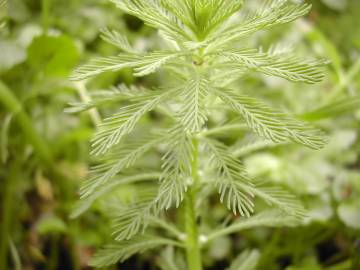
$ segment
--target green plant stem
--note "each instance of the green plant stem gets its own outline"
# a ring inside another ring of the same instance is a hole
[[[202,136],[208,136],[216,134],[220,134],[222,133],[231,131],[236,130],[247,130],[247,125],[245,124],[228,124],[230,125],[226,125],[219,127],[218,127],[203,131],[200,133],[199,134],[200,138]]]
[[[86,102],[91,102],[91,99],[88,94],[87,91],[85,84],[83,81],[81,81],[75,83],[75,86],[82,101],[88,103]],[[88,112],[92,121],[95,127],[101,124],[101,118],[100,114],[96,108],[95,107],[91,109]]]
[[[21,263],[20,256],[17,249],[15,245],[11,239],[9,239],[9,243],[11,255],[13,263],[14,270],[21,270],[22,268]]]
[[[1,183],[3,191],[1,195],[2,197],[1,203],[3,208],[1,217],[0,230],[1,228],[0,235],[0,269],[2,269],[6,270],[7,268],[8,245],[8,241],[7,241],[9,234],[8,236],[9,222],[10,224],[11,208],[10,210],[6,207],[8,207],[12,204],[10,204],[11,199],[11,195],[9,191],[9,187],[8,187],[10,179],[9,180],[3,179],[3,182]]]
[[[52,235],[51,238],[51,246],[49,262],[47,269],[50,270],[56,270],[58,266],[58,254],[59,250],[58,245],[59,236],[57,235]]]
[[[14,115],[15,119],[25,136],[24,137],[28,139],[29,143],[33,146],[34,150],[43,163],[48,166],[52,168],[52,156],[47,146],[42,138],[38,134],[31,124],[32,122],[30,118],[24,111],[21,104],[16,97],[12,92],[4,83],[0,81],[0,103],[2,103],[6,110]]]
[[[156,225],[164,229],[168,232],[170,233],[177,238],[181,240],[183,233],[177,229],[177,227],[173,225],[168,223],[162,219],[160,218],[155,217],[151,217],[152,222]]]
[[[47,35],[49,27],[50,9],[51,4],[51,0],[42,0],[42,22],[44,34]]]
[[[343,77],[338,85],[333,90],[329,96],[326,100],[325,104],[328,104],[336,100],[341,93],[348,87],[351,82],[353,82],[355,77],[356,77],[360,70],[360,59],[358,59],[350,68],[346,74]]]
[[[202,270],[201,253],[199,243],[199,238],[197,225],[196,218],[195,204],[196,198],[197,186],[199,181],[198,170],[198,142],[195,138],[192,145],[194,145],[192,167],[192,173],[193,183],[186,195],[185,202],[185,218],[186,240],[186,252],[188,267],[189,270]]]
[[[0,174],[1,183],[0,181],[1,191],[1,201],[0,201],[2,209],[0,219],[1,220],[0,225],[0,269],[5,270],[9,269],[8,262],[8,256],[10,255],[9,251],[9,240],[11,236],[12,227],[13,223],[13,217],[16,194],[18,175],[19,167],[15,166],[11,167],[9,165],[7,169],[6,167],[4,171],[8,170],[9,174],[6,175],[2,175],[3,171],[0,170],[1,176]]]

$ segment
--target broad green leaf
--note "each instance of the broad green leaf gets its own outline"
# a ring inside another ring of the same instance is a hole
[[[39,233],[43,235],[50,234],[54,234],[63,233],[67,231],[67,226],[64,222],[63,220],[58,217],[54,216],[49,216],[41,219],[37,224],[36,228]]]
[[[26,50],[14,41],[0,40],[0,74],[25,61],[26,59]]]
[[[359,212],[360,206],[360,201],[358,198],[357,200],[347,201],[349,202],[344,202],[340,204],[337,210],[338,215],[342,222],[347,226],[351,228],[358,229],[360,229],[360,210]]]
[[[62,77],[64,76],[68,76],[70,72],[75,66],[78,62],[79,56],[79,51],[76,44],[74,40],[64,34],[59,36],[41,36],[34,38],[33,42],[28,48],[28,61],[29,65],[35,69],[40,72],[44,72],[45,75],[50,76],[58,76]]]
[[[329,7],[335,10],[340,11],[345,11],[348,5],[348,1],[346,0],[320,0]]]
[[[235,259],[231,265],[227,270],[256,270],[256,268],[260,258],[260,254],[259,251],[255,250],[245,250]]]

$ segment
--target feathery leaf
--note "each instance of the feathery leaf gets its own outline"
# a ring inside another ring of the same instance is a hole
[[[244,230],[251,229],[258,227],[276,227],[291,226],[289,227],[295,226],[301,223],[301,219],[297,218],[298,217],[291,216],[278,209],[273,209],[269,210],[266,210],[248,218],[243,217],[238,219],[234,222],[225,228],[221,228],[215,231],[207,236],[208,241],[212,241],[212,240],[222,236],[237,233]]]
[[[252,34],[260,30],[273,26],[290,22],[295,20],[303,16],[309,12],[311,5],[307,4],[293,4],[286,0],[273,0],[272,4],[268,5],[257,13],[240,23],[236,22],[224,28],[221,28],[208,37],[207,42],[208,46],[207,51],[212,52],[215,50],[224,46],[228,46],[234,42],[247,35]]]
[[[138,97],[133,97],[131,100],[133,103],[120,109],[116,114],[106,119],[103,123],[98,126],[98,129],[92,142],[93,149],[92,154],[98,155],[106,153],[111,147],[118,144],[123,137],[133,131],[138,121],[147,113],[174,95],[179,89],[172,89],[167,91],[154,91]]]
[[[187,190],[188,180],[191,176],[191,170],[192,150],[193,147],[191,139],[181,126],[176,126],[170,130],[168,140],[166,141],[167,151],[162,158],[163,161],[162,168],[163,173],[160,180],[161,182],[157,199],[159,209],[169,209],[174,201],[177,208],[184,198],[184,194]]]
[[[185,129],[195,133],[200,131],[207,120],[205,102],[208,95],[208,81],[197,76],[196,78],[192,79],[185,85],[184,90],[182,94],[183,102],[182,101],[183,106],[179,114],[181,124],[183,125]]]
[[[141,58],[143,59],[136,64],[135,69],[135,74],[133,75],[140,76],[144,76],[152,73],[170,61],[183,55],[186,53],[182,53],[170,51],[161,51],[157,52],[153,52]]]
[[[235,215],[238,213],[242,216],[250,216],[254,209],[254,205],[252,201],[254,195],[246,188],[252,185],[247,175],[244,167],[240,160],[231,155],[226,146],[215,140],[206,139],[205,143],[211,154],[211,163],[212,167],[216,168],[217,174],[216,183],[219,188],[220,200],[226,205],[228,209],[232,210]]]
[[[114,3],[122,10],[127,13],[137,17],[142,20],[148,25],[152,27],[156,28],[162,31],[169,37],[173,40],[185,40],[189,39],[189,35],[177,18],[173,16],[162,7],[157,0],[150,0],[146,1],[138,0],[110,0]]]
[[[320,149],[325,145],[326,141],[322,134],[322,132],[303,122],[292,118],[283,113],[279,112],[260,102],[254,98],[244,95],[240,95],[229,89],[222,88],[220,89],[214,89],[215,93],[236,112],[242,115],[250,129],[259,135],[276,143],[280,143],[292,141],[306,146],[313,149]]]
[[[295,82],[303,82],[311,84],[319,82],[323,79],[324,75],[320,67],[326,64],[326,61],[303,61],[293,56],[275,56],[271,53],[261,52],[255,49],[244,49],[218,53],[224,56],[234,63],[240,64],[240,66],[245,66],[246,68],[258,71],[267,75],[280,77]]]
[[[117,56],[105,57],[99,57],[92,60],[87,64],[84,65],[76,70],[75,71],[70,78],[72,80],[82,80],[98,75],[102,73],[111,71],[113,72],[121,70],[125,68],[135,68],[135,76],[144,76],[154,72],[159,68],[168,62],[185,54],[181,53],[172,51],[161,51],[159,52],[153,52],[148,54],[142,55],[137,54],[123,53]]]
[[[142,58],[138,55],[123,53],[117,56],[103,57],[98,57],[93,59],[88,63],[76,69],[70,77],[71,80],[77,81],[86,79],[100,74],[105,72],[114,71],[118,71],[125,68],[130,68],[135,66]]]
[[[69,103],[69,107],[65,109],[65,113],[78,113],[83,112],[89,110],[93,108],[99,108],[103,106],[107,106],[117,104],[122,101],[126,101],[132,98],[142,96],[145,94],[149,94],[152,92],[147,89],[142,87],[132,86],[127,86],[124,84],[120,84],[119,86],[113,87],[109,90],[100,91],[95,94],[91,96],[91,100],[87,102],[73,102]]]
[[[114,30],[111,30],[107,28],[105,28],[101,30],[101,38],[105,41],[117,47],[121,50],[128,53],[133,54],[139,54],[140,52],[132,48],[126,36],[124,36],[118,32]]]
[[[126,260],[130,257],[137,253],[142,253],[147,250],[152,249],[166,245],[177,246],[181,246],[181,244],[173,240],[156,236],[150,235],[142,235],[132,239],[114,243],[115,244],[108,245],[96,253],[95,257],[90,260],[90,265],[94,267],[103,267],[108,266],[114,264],[118,262],[122,262]]]
[[[149,226],[151,216],[157,214],[156,207],[156,193],[153,188],[143,188],[137,192],[138,198],[137,202],[128,207],[119,209],[119,214],[114,218],[112,223],[113,235],[115,235],[115,240],[119,241],[128,240],[132,238],[140,232],[144,233],[145,229]]]
[[[114,190],[120,186],[146,181],[154,180],[158,180],[162,174],[159,172],[150,172],[148,173],[141,173],[133,175],[122,175],[115,177],[109,182],[105,183],[100,186],[95,190],[87,197],[81,199],[75,206],[71,214],[71,218],[77,218],[90,208],[93,203],[99,198]]]
[[[149,137],[138,141],[134,143],[128,143],[125,145],[120,145],[120,149],[116,149],[112,151],[111,155],[105,158],[100,165],[94,166],[91,171],[93,176],[81,187],[81,197],[85,198],[93,194],[96,189],[110,181],[114,177],[123,170],[130,167],[134,165],[137,160],[141,157],[154,146],[161,142],[162,137],[156,136],[151,136]]]
[[[294,216],[300,219],[306,217],[306,212],[302,204],[298,198],[292,194],[285,190],[280,187],[267,186],[262,183],[255,183],[255,186],[249,186],[248,189],[252,194],[266,202],[268,205],[276,207],[290,216]]]

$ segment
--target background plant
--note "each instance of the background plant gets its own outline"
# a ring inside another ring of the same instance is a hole
[[[48,13],[48,36],[55,41],[59,35],[65,35],[77,46],[73,47],[82,56],[115,54],[115,47],[105,45],[97,36],[98,29],[105,26],[113,27],[128,37],[137,49],[158,48],[163,43],[153,32],[134,18],[122,14],[110,4],[87,1],[52,1],[47,12],[39,13],[41,6],[33,1],[10,1],[6,25],[0,39],[1,47],[1,79],[23,107],[30,124],[37,132],[41,142],[49,143],[48,152],[52,152],[56,171],[66,173],[55,179],[48,166],[38,159],[39,153],[28,135],[24,133],[15,117],[10,122],[4,118],[9,112],[2,97],[1,127],[2,135],[1,153],[8,153],[7,161],[1,169],[1,221],[1,235],[8,235],[12,241],[2,237],[1,247],[6,247],[8,256],[8,268],[13,269],[17,250],[19,265],[25,268],[54,267],[65,269],[72,267],[84,267],[92,247],[100,245],[108,237],[107,217],[113,204],[133,202],[133,183],[128,183],[98,196],[88,211],[75,221],[66,219],[75,200],[74,196],[77,182],[85,171],[87,160],[87,143],[93,123],[97,121],[96,113],[74,116],[62,114],[65,103],[79,94],[86,99],[87,93],[82,84],[69,84],[66,79],[68,71],[72,69],[67,60],[52,62],[49,57],[28,57],[27,48],[34,42],[41,53],[54,45],[31,37],[41,34],[41,26]],[[234,129],[208,135],[232,147],[235,154],[243,160],[252,178],[260,177],[297,193],[310,212],[306,222],[290,228],[241,230],[241,234],[222,235],[203,246],[203,262],[206,269],[223,269],[245,248],[257,248],[260,252],[247,253],[259,260],[258,268],[281,269],[310,269],[325,268],[348,269],[356,257],[356,238],[357,156],[357,80],[358,66],[357,62],[358,36],[356,32],[358,5],[355,1],[342,1],[342,7],[329,5],[330,9],[316,0],[309,17],[294,24],[280,25],[247,38],[248,47],[270,48],[270,44],[278,41],[282,44],[296,41],[296,54],[302,55],[316,54],[319,58],[332,59],[324,82],[313,85],[293,84],[256,73],[249,74],[233,85],[243,93],[264,100],[270,105],[291,112],[322,127],[330,137],[327,149],[315,152],[292,144],[275,145],[261,140],[244,129]],[[163,84],[164,77],[152,75],[140,80],[133,77],[128,69],[119,72],[100,75],[85,84],[91,94],[119,82],[134,82],[148,88]],[[235,219],[219,203],[219,194],[210,191],[209,199],[202,203],[201,232],[207,235],[212,229]],[[121,265],[121,269],[142,269],[149,267],[147,262],[169,268],[169,257],[175,256],[177,265],[182,266],[181,254],[165,248],[163,257],[151,252],[135,256]],[[171,123],[165,123],[157,110],[143,118],[132,134],[132,139],[148,133],[147,125],[167,128]],[[156,178],[158,167],[157,158],[165,149],[158,149],[143,157],[137,167],[154,169],[152,177]],[[221,110],[213,110],[211,128],[218,122],[239,121],[235,113],[224,114]],[[99,109],[100,114],[109,115],[117,110],[119,105],[103,106]],[[49,194],[49,190],[53,191],[53,199],[44,203],[44,194]],[[175,220],[173,209],[166,212],[167,220]],[[261,201],[256,201],[256,213],[263,209]],[[60,59],[70,59],[74,54],[61,55]],[[47,62],[51,62],[46,72],[41,71]],[[179,226],[183,223],[181,214],[177,216]],[[66,193],[57,191],[62,184]],[[12,65],[4,56],[11,55]],[[67,200],[60,194],[67,194]],[[259,7],[254,1],[253,8]],[[352,28],[352,35],[347,34]]]

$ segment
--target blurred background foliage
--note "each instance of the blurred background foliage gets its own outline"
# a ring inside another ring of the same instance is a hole
[[[77,115],[63,113],[69,102],[89,99],[99,90],[110,89],[111,85],[127,84],[155,85],[168,78],[154,75],[139,80],[133,77],[130,70],[105,74],[87,82],[73,83],[68,80],[69,73],[78,65],[93,55],[114,55],[117,49],[99,39],[99,29],[109,27],[126,34],[137,48],[146,48],[163,46],[154,31],[135,18],[122,14],[108,0],[10,0],[1,7],[0,16],[0,222],[0,270],[23,269],[75,270],[88,269],[87,263],[93,251],[109,238],[108,208],[113,206],[119,198],[125,199],[132,191],[131,186],[123,187],[96,200],[89,210],[76,219],[71,219],[72,210],[78,202],[77,190],[80,182],[86,178],[89,166],[89,142],[95,126],[99,121],[99,114],[106,115],[111,108]],[[218,135],[225,141],[234,143],[234,153],[243,159],[253,177],[263,177],[289,188],[300,197],[309,210],[309,216],[300,227],[247,230],[234,236],[220,238],[206,247],[204,257],[206,269],[225,269],[231,259],[247,248],[256,248],[260,255],[257,269],[315,270],[320,269],[335,270],[360,269],[360,89],[360,0],[311,0],[313,8],[309,16],[290,25],[278,27],[269,32],[262,32],[251,39],[252,45],[268,48],[275,42],[286,49],[292,45],[301,56],[325,58],[331,60],[325,81],[315,85],[293,84],[280,79],[251,75],[238,82],[243,91],[262,97],[275,105],[323,128],[329,136],[329,144],[325,149],[316,152],[292,145],[274,145],[261,141],[253,135],[240,131]],[[210,200],[202,216],[204,227],[215,227],[228,216],[226,209],[214,200]],[[156,269],[157,262],[161,265],[160,254],[146,254],[137,256],[115,269]],[[144,127],[156,123],[158,116],[153,114],[143,120]],[[153,164],[153,156],[148,156],[144,167]],[[215,117],[220,120],[226,117],[220,112]],[[255,9],[260,1],[254,1]],[[163,256],[170,256],[168,251]]]

